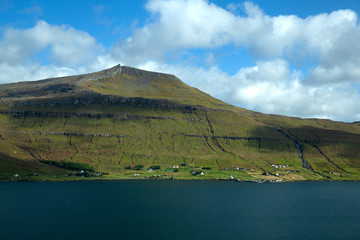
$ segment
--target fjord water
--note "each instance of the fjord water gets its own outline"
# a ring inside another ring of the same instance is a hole
[[[304,182],[273,184],[262,184],[216,181],[141,181],[90,182],[14,182],[0,183],[0,239],[360,239],[360,182]]]

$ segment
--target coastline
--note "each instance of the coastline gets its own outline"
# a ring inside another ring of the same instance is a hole
[[[246,183],[244,182],[251,183],[285,183],[306,182],[360,182],[360,180],[350,179],[345,179],[341,180],[337,179],[336,180],[332,179],[328,179],[312,180],[308,179],[298,180],[288,180],[278,181],[262,179],[250,180],[233,179],[211,178],[202,179],[200,178],[144,178],[105,178],[83,178],[61,179],[46,178],[44,179],[18,179],[14,180],[10,179],[0,179],[0,183],[5,182],[92,182],[96,181],[103,182],[132,181],[220,181],[233,182]]]

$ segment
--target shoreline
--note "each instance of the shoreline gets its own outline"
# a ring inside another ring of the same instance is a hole
[[[82,179],[84,178],[78,179],[60,179],[54,180],[56,179],[36,179],[32,180],[28,179],[22,179],[12,180],[0,179],[0,183],[7,182],[91,182],[96,181],[100,182],[111,181],[138,181],[136,180],[145,181],[153,180],[158,181],[224,181],[228,182],[251,183],[284,183],[307,182],[360,182],[360,180],[347,180],[349,179],[340,180],[336,179],[336,180],[325,179],[319,180],[291,180],[283,181],[285,180],[280,181],[268,180],[243,180],[221,179],[206,179],[184,178],[173,178],[175,179],[167,178],[104,178]]]

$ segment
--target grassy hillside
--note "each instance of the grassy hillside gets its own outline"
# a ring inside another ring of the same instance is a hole
[[[0,92],[0,179],[10,180],[16,174],[20,175],[17,179],[80,179],[84,176],[72,170],[61,168],[46,163],[53,162],[85,163],[95,168],[93,175],[97,172],[108,173],[100,178],[135,178],[134,173],[140,177],[163,176],[185,179],[227,179],[256,180],[260,179],[277,180],[360,180],[360,124],[353,124],[314,119],[302,119],[256,113],[229,105],[183,83],[174,76],[118,66],[101,72],[86,75],[23,83],[2,85]],[[39,176],[32,176],[35,171]],[[172,168],[175,164],[180,168]],[[189,172],[195,170],[194,174]]]

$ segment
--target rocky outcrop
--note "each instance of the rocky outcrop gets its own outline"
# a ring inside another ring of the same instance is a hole
[[[186,137],[204,138],[208,138],[223,139],[240,140],[249,140],[247,141],[256,140],[256,141],[263,140],[273,140],[273,138],[267,138],[251,137],[247,137],[229,136],[219,136],[213,135],[215,136],[203,135],[185,134],[182,135]]]
[[[120,120],[135,120],[152,119],[157,120],[174,119],[173,117],[161,116],[147,116],[130,114],[100,113],[73,112],[57,112],[41,111],[19,110],[1,110],[0,114],[7,114],[13,117],[17,118],[22,117],[20,118],[27,117],[36,117],[59,118],[70,118],[74,117],[81,118],[108,118]]]
[[[173,75],[156,72],[148,71],[143,70],[130,67],[117,65],[119,66],[117,66],[112,69],[118,69],[119,74],[124,74],[134,76],[142,76],[159,77],[163,77],[174,78],[175,76]]]
[[[94,93],[88,92],[80,95],[74,96],[69,96],[54,98],[46,98],[24,99],[19,100],[13,99],[10,101],[3,101],[7,106],[11,108],[23,107],[44,108],[49,107],[53,108],[54,107],[61,109],[63,109],[83,106],[85,107],[108,106],[135,107],[143,107],[155,109],[177,110],[181,110],[185,112],[191,112],[198,109],[206,109],[201,106],[197,106],[187,105],[176,103],[172,101],[164,99],[152,99],[137,97],[129,97],[131,98],[109,95],[105,95]]]
[[[65,136],[82,136],[97,137],[101,137],[108,138],[113,137],[122,138],[126,138],[133,137],[129,135],[125,135],[107,134],[108,133],[100,134],[94,134],[75,132],[37,132],[31,131],[27,132],[17,131],[16,134],[33,134],[46,135]]]
[[[173,78],[177,78],[173,75],[163,73],[148,71],[134,68],[125,66],[121,66],[120,64],[111,68],[98,72],[94,74],[83,75],[82,81],[83,80],[98,80],[112,77],[114,76],[123,74],[131,76],[153,77]]]

